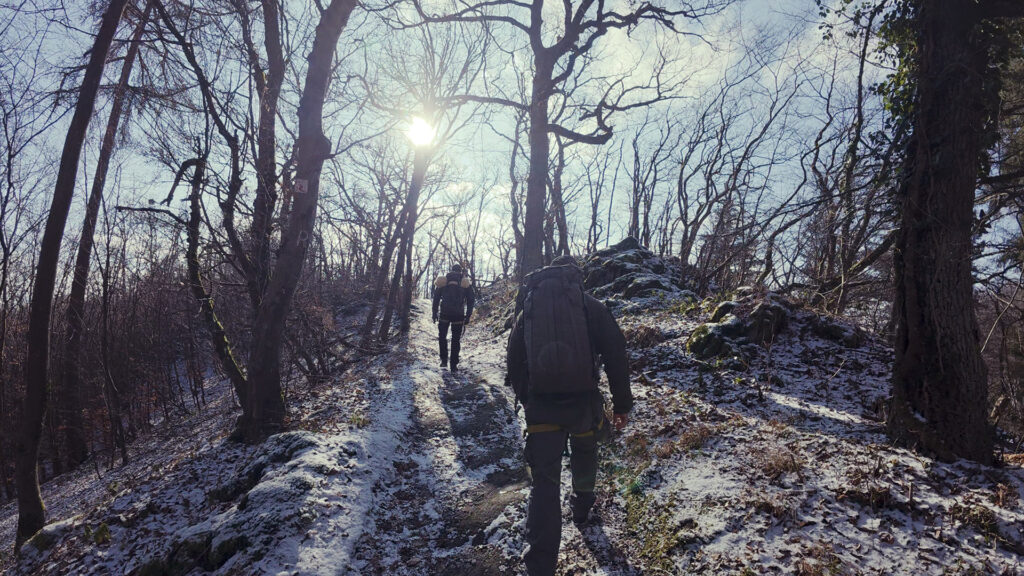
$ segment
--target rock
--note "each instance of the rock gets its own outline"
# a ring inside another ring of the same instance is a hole
[[[644,249],[637,238],[633,237],[626,237],[618,243],[609,248],[616,252],[621,252],[631,250]]]
[[[288,461],[295,454],[314,445],[315,441],[309,432],[299,431],[294,431],[274,435],[268,438],[261,447],[260,455],[241,472],[225,485],[213,489],[206,495],[211,499],[217,501],[231,501],[246,493],[260,481],[267,467],[272,464]]]
[[[631,348],[649,348],[660,343],[665,341],[667,337],[659,328],[646,325],[641,325],[626,331],[625,336]]]
[[[710,321],[715,323],[719,322],[727,315],[733,312],[733,310],[740,304],[735,301],[725,301],[717,305],[711,316]]]
[[[678,290],[676,286],[672,284],[670,280],[663,276],[652,274],[645,274],[635,276],[627,287],[623,290],[622,295],[625,298],[630,298],[650,296],[655,294],[656,292],[671,293]]]
[[[645,248],[634,238],[627,238],[617,244],[594,253],[585,259],[582,264],[585,288],[596,292],[600,288],[605,295],[618,294],[632,281],[618,281],[624,276],[632,274],[649,276],[654,275],[660,277],[661,289],[670,292],[679,288],[670,277],[669,268],[664,260]],[[637,286],[634,291],[641,292],[644,288]],[[611,283],[616,283],[615,287],[611,287]]]
[[[680,290],[668,278],[648,272],[629,272],[592,291],[595,297],[618,296],[625,299],[629,299],[652,296],[658,293],[670,294]]]
[[[754,307],[747,320],[746,335],[751,341],[763,345],[774,341],[775,336],[786,327],[788,320],[788,311],[786,307],[770,298],[767,298]]]
[[[739,354],[739,344],[738,339],[743,338],[747,328],[742,321],[736,316],[730,314],[717,323],[708,323],[698,326],[688,339],[686,346],[690,353],[699,358],[708,358],[719,356]]]
[[[741,286],[736,288],[734,292],[736,298],[744,298],[755,295],[757,293],[757,289],[752,286]]]
[[[852,348],[859,348],[864,342],[864,332],[857,327],[845,325],[830,317],[824,316],[813,316],[809,324],[813,333],[823,338],[841,343],[845,346]]]

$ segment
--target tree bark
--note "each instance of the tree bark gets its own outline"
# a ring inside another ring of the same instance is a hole
[[[531,91],[528,134],[530,161],[525,203],[525,218],[523,234],[523,250],[519,273],[521,279],[534,270],[543,266],[543,256],[545,233],[546,186],[550,147],[548,125],[548,108],[553,70],[553,64],[538,39],[534,48],[534,60],[535,70]],[[539,19],[541,0],[535,0],[534,5],[537,19]]]
[[[403,333],[410,329],[409,315],[411,304],[412,286],[411,262],[413,245],[418,217],[418,205],[419,197],[429,164],[432,151],[419,147],[415,150],[413,171],[410,183],[410,188],[408,202],[410,212],[406,222],[404,237],[405,254],[404,259],[405,277],[400,314],[400,329]]]
[[[963,457],[985,463],[992,461],[994,432],[987,419],[987,371],[979,350],[979,330],[975,315],[972,273],[972,243],[973,203],[988,106],[981,75],[988,73],[987,48],[978,31],[973,0],[922,1],[917,16],[918,43],[916,119],[907,162],[908,181],[901,208],[901,224],[895,250],[896,295],[893,312],[897,320],[892,404],[888,424],[889,432],[898,439],[913,442],[945,459]]]
[[[274,210],[277,198],[275,121],[285,68],[279,25],[279,12],[277,0],[262,0],[264,28],[264,42],[267,50],[268,66],[265,80],[259,66],[258,58],[254,58],[253,71],[259,80],[257,84],[260,94],[260,110],[258,122],[256,169],[257,182],[251,231],[252,243],[252,253],[253,293],[262,295],[269,281],[270,267],[270,240]]]
[[[19,519],[15,544],[16,549],[44,526],[45,514],[38,483],[37,459],[45,414],[48,382],[49,332],[60,247],[73,195],[81,151],[94,106],[107,55],[127,0],[111,0],[103,17],[91,51],[73,116],[66,136],[54,190],[54,195],[41,242],[29,314],[28,349],[26,361],[26,393],[16,454],[16,482],[18,494]]]
[[[248,441],[258,441],[283,426],[285,410],[281,386],[281,349],[287,316],[302,270],[315,223],[322,167],[331,150],[331,145],[323,131],[323,106],[332,76],[332,64],[339,37],[356,5],[355,0],[334,0],[321,12],[308,61],[308,69],[298,111],[299,131],[297,142],[296,187],[307,191],[295,194],[289,217],[288,225],[283,233],[277,262],[266,291],[258,309],[253,327],[252,349],[249,360],[249,392],[239,424],[241,436]]]
[[[67,328],[67,341],[63,363],[63,374],[61,396],[62,416],[68,465],[75,467],[88,457],[89,451],[82,424],[79,361],[83,332],[85,298],[97,217],[120,122],[129,80],[139,51],[139,43],[150,16],[152,5],[148,3],[134,31],[124,59],[118,83],[114,91],[112,105],[101,146],[96,169],[88,201],[77,252],[66,316]]]

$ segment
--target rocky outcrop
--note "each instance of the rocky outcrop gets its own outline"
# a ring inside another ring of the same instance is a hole
[[[743,357],[742,348],[749,345],[758,345],[765,346],[771,344],[777,335],[786,328],[792,315],[793,305],[773,293],[768,293],[761,296],[748,294],[739,298],[722,302],[715,307],[708,322],[699,326],[691,335],[687,343],[687,350],[699,358],[722,357],[726,356]]]
[[[594,297],[602,300],[617,314],[639,312],[665,308],[682,302],[695,303],[699,300],[694,293],[687,289],[682,279],[681,269],[676,260],[662,258],[642,246],[636,238],[628,237],[618,243],[580,258],[579,262],[584,275],[584,288]],[[509,330],[513,324],[514,294],[505,297],[508,304],[499,308],[500,312],[498,318],[492,321],[492,332],[499,334]]]
[[[864,343],[865,335],[863,331],[858,327],[845,324],[831,317],[815,315],[808,324],[813,334],[823,338],[841,343],[845,346],[851,348],[858,348]]]
[[[736,356],[741,354],[740,346],[748,343],[745,338],[747,328],[742,320],[736,316],[728,314],[718,322],[711,322],[700,325],[692,332],[686,344],[687,351],[699,358],[704,359],[723,356]]]
[[[645,248],[634,238],[629,237],[614,245],[591,254],[582,261],[585,287],[589,290],[597,290],[608,286],[625,276],[633,274],[643,274],[664,275],[668,272],[668,268],[664,260]]]
[[[622,312],[647,309],[685,300],[693,302],[697,300],[696,295],[687,289],[682,281],[679,267],[675,261],[663,259],[644,247],[634,238],[629,237],[614,245],[591,254],[582,261],[585,288],[598,298],[603,299],[613,308],[620,308]]]

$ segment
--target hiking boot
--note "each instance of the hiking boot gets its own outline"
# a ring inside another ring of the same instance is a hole
[[[453,364],[452,364],[450,368],[450,371],[453,373],[459,372],[458,371],[457,365]]]
[[[448,367],[448,360],[446,359],[442,359],[440,362],[440,366],[441,368],[445,368]]]
[[[591,517],[591,511],[596,498],[593,492],[576,492],[570,498],[570,506],[572,513],[572,521],[578,527],[582,527],[590,523]]]

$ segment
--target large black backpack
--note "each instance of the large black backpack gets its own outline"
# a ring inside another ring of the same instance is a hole
[[[578,393],[596,389],[595,357],[590,340],[581,271],[576,266],[548,266],[532,273],[526,277],[526,295],[523,305],[524,336],[531,395]]]

